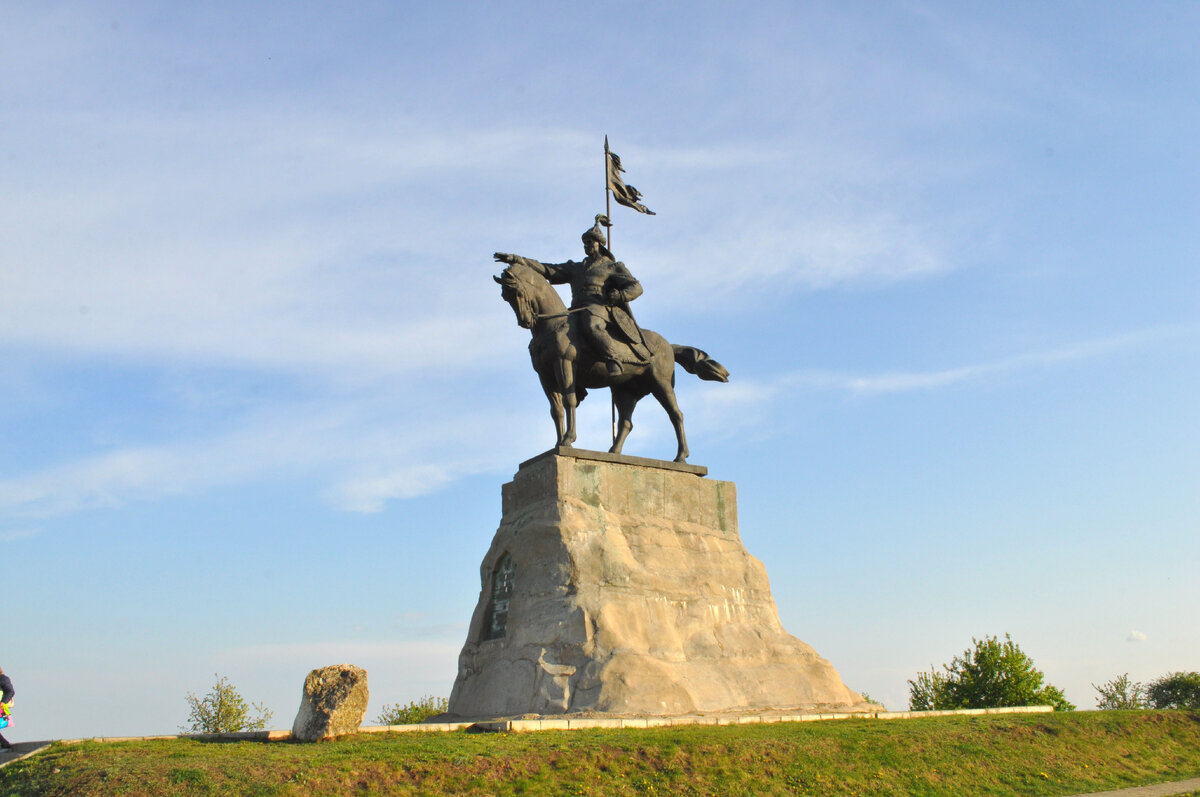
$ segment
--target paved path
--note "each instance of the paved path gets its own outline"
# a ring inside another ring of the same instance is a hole
[[[1187,780],[1111,791],[1097,792],[1073,796],[1080,797],[1168,797],[1194,791],[1200,791],[1200,777]]]
[[[34,742],[20,742],[13,745],[12,749],[8,750],[0,751],[0,769],[14,762],[28,758],[48,748],[52,742],[48,741],[36,741]]]

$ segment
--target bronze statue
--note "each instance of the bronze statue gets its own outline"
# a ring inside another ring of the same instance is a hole
[[[617,262],[607,248],[603,228],[611,225],[606,215],[597,213],[593,227],[581,235],[586,258],[581,262],[571,261],[553,264],[504,253],[495,253],[495,260],[509,264],[520,262],[531,268],[553,284],[570,283],[572,296],[571,309],[572,321],[603,361],[610,376],[622,374],[622,363],[644,366],[649,356],[642,334],[630,312],[629,303],[641,295],[644,289],[622,262]],[[610,326],[616,337],[609,331]]]
[[[668,414],[676,433],[678,445],[675,461],[684,462],[689,454],[681,414],[674,393],[674,364],[707,381],[728,381],[728,371],[699,348],[672,345],[658,334],[638,327],[627,305],[642,294],[642,287],[623,264],[616,261],[607,249],[601,227],[609,224],[605,215],[597,215],[595,225],[582,235],[586,255],[584,261],[549,264],[507,253],[495,253],[494,259],[509,266],[495,280],[501,285],[503,298],[512,306],[520,326],[531,330],[530,355],[551,407],[560,446],[570,446],[576,439],[576,408],[588,388],[610,387],[618,415],[618,429],[610,453],[619,453],[632,427],[631,417],[638,400],[652,393]],[[571,309],[566,308],[550,283],[569,283],[572,290]]]

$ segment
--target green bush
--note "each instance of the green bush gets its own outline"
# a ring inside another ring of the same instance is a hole
[[[1149,683],[1146,688],[1146,696],[1149,703],[1154,709],[1200,709],[1200,672],[1174,672]]]
[[[261,704],[247,704],[238,691],[224,676],[214,675],[217,679],[211,691],[200,699],[189,692],[186,699],[191,708],[187,726],[180,726],[184,733],[225,733],[264,730],[273,713]],[[251,708],[256,712],[256,716],[250,717]]]
[[[974,647],[955,657],[950,665],[942,665],[943,672],[931,671],[918,673],[916,680],[910,680],[910,710],[939,710],[1046,705],[1053,706],[1056,711],[1075,709],[1058,687],[1043,684],[1045,675],[1034,666],[1032,661],[1007,634],[1003,643],[995,636],[973,641]]]
[[[423,722],[430,717],[446,712],[448,707],[448,700],[427,695],[416,701],[412,701],[406,705],[384,705],[376,721],[380,725],[396,725],[417,724]]]
[[[1139,682],[1130,681],[1128,672],[1099,686],[1092,684],[1093,688],[1101,695],[1097,702],[1097,708],[1103,710],[1119,710],[1142,709],[1147,707],[1145,687]]]

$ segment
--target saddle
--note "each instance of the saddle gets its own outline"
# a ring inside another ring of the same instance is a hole
[[[626,364],[644,365],[650,361],[650,351],[644,340],[640,329],[632,317],[624,308],[609,306],[605,314],[607,318],[605,328],[615,345],[617,360]],[[576,345],[586,350],[598,359],[603,359],[603,353],[597,351],[587,335],[580,327],[580,319],[578,315],[570,315],[569,337]]]
[[[609,311],[609,321],[606,327],[614,340],[626,344],[633,359],[626,361],[643,364],[649,361],[650,354],[643,337],[642,332],[629,311],[621,306],[610,306]]]

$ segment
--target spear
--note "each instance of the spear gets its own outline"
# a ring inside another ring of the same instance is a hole
[[[615,198],[617,203],[649,215],[656,215],[640,202],[641,194],[635,187],[626,183],[621,176],[624,171],[619,156],[611,151],[607,135],[605,135],[604,147],[605,155],[605,187],[606,217],[611,219],[611,200]],[[613,437],[615,445],[617,435],[615,401],[613,400]],[[605,231],[606,246],[611,253],[611,223]]]
[[[606,205],[605,216],[611,221],[611,191],[609,178],[610,154],[608,138],[605,134],[604,146],[605,158],[605,199]],[[610,388],[610,408],[612,441],[615,447],[617,439],[617,420],[614,396]],[[606,246],[611,253],[611,222],[605,229]]]
[[[605,173],[605,198],[606,206],[605,215],[611,222],[611,184],[609,179],[610,153],[608,137],[605,135],[604,143]],[[611,252],[611,225],[605,229],[606,241],[606,246]],[[614,443],[615,441],[615,430],[614,432]]]

